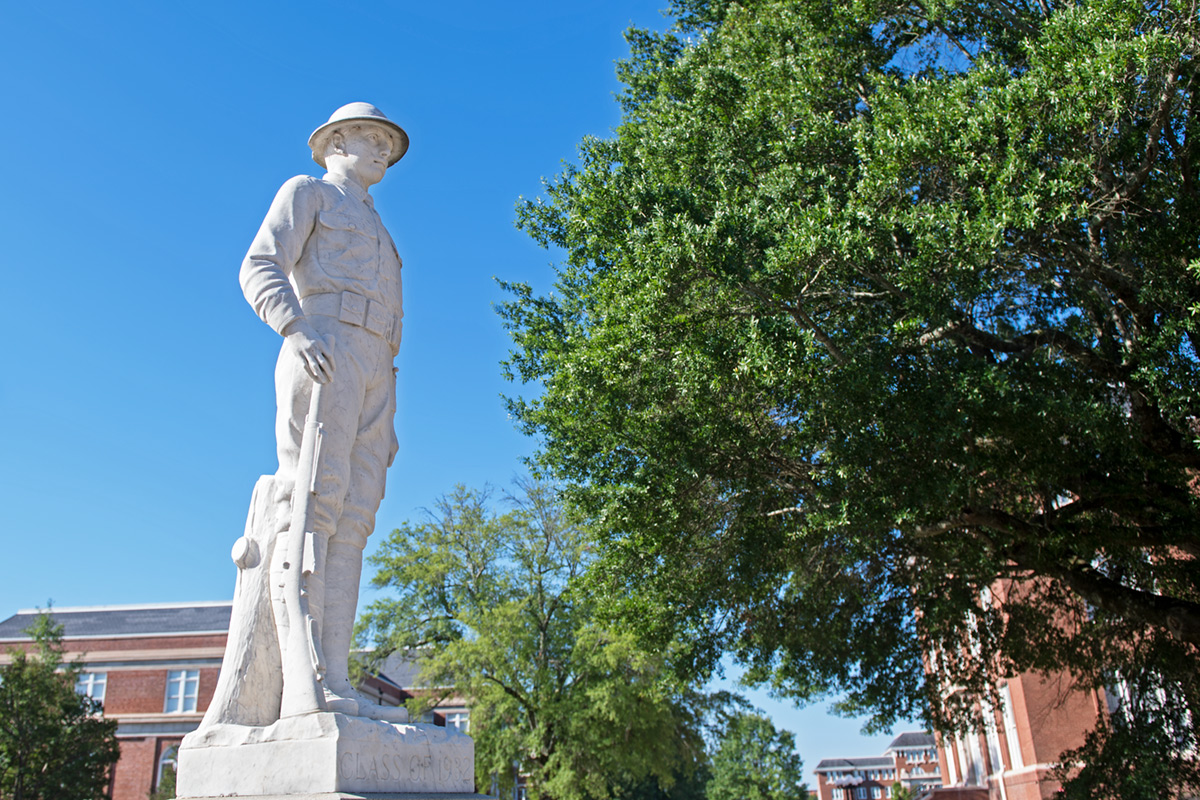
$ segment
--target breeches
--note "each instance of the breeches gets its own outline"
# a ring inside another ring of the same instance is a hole
[[[386,470],[394,458],[398,447],[393,425],[395,410],[395,378],[390,347],[384,340],[362,328],[340,322],[334,317],[311,315],[307,319],[322,336],[335,338],[334,359],[336,366],[331,382],[323,388],[321,420],[323,432],[318,458],[313,532],[325,541],[333,539],[363,549],[374,527],[375,514],[384,494]],[[279,484],[293,494],[303,431],[313,383],[295,349],[285,341],[278,358],[275,375],[277,410],[276,429]]]

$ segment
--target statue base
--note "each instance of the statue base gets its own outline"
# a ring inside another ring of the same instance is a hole
[[[427,724],[395,724],[330,712],[322,712],[284,719],[264,727],[219,724],[203,727],[184,738],[178,752],[177,798],[253,797],[262,799],[301,796],[326,800],[357,797],[436,796],[442,800],[480,796],[474,794],[474,747],[470,737],[458,731]]]

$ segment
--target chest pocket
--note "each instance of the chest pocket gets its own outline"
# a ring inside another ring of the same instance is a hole
[[[319,213],[317,230],[318,242],[318,258],[323,269],[330,275],[360,280],[368,280],[376,276],[378,271],[378,243],[374,227],[355,217],[333,211],[324,211]]]

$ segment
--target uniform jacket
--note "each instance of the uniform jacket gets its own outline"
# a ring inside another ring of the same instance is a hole
[[[352,292],[382,306],[395,315],[396,324],[390,336],[393,353],[399,352],[402,310],[401,260],[366,191],[332,173],[321,179],[301,175],[288,180],[278,192],[241,266],[240,281],[243,293],[259,317],[280,334],[294,320],[304,315],[300,300],[316,294]]]

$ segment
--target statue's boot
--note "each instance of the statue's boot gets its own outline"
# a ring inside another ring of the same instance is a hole
[[[331,711],[389,722],[408,722],[407,708],[380,705],[376,701],[356,690],[349,679],[348,666],[362,565],[362,550],[334,539],[328,543],[324,588],[324,619],[321,628],[321,644],[326,663],[326,673],[324,683],[326,706]]]

